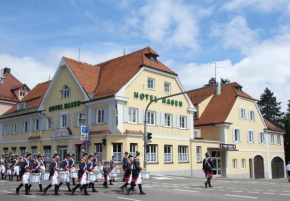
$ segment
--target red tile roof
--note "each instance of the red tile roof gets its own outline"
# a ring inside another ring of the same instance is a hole
[[[102,130],[100,131],[91,131],[90,130],[89,135],[94,135],[107,134],[111,134],[111,131],[109,130]]]
[[[139,131],[134,130],[130,130],[126,129],[123,134],[136,134],[143,135],[143,132],[139,130]]]
[[[5,73],[4,76],[7,79],[4,79],[3,84],[0,84],[0,100],[4,100],[16,102],[19,102],[19,100],[17,96],[15,95],[11,89],[13,89],[13,87],[23,85],[20,81],[11,74],[9,73]]]
[[[269,121],[268,119],[264,118],[264,120],[268,130],[276,131],[280,132],[284,132],[286,131],[278,127]]]
[[[197,126],[212,124],[224,123],[230,112],[237,98],[238,97],[242,97],[254,100],[251,96],[242,91],[237,90],[237,88],[241,88],[242,86],[235,82],[223,85],[222,86],[221,94],[220,95],[216,95],[216,86],[214,86],[202,89],[192,92],[188,93],[188,95],[191,100],[193,104],[198,104],[202,102],[204,100],[211,95],[213,95],[209,103],[202,114],[199,119],[195,120],[194,124]]]

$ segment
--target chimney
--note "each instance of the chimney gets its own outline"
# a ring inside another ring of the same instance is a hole
[[[220,95],[221,93],[221,82],[217,82],[216,93],[216,95]]]
[[[4,75],[6,73],[10,74],[11,73],[11,69],[7,67],[5,67],[4,70]]]

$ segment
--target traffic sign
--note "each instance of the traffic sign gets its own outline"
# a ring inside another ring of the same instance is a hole
[[[86,126],[82,125],[81,128],[81,135],[87,135],[88,133],[88,129],[89,131],[88,126]]]
[[[91,145],[91,141],[87,141],[87,146],[90,146]]]
[[[86,141],[82,141],[82,145],[85,146],[86,145]]]

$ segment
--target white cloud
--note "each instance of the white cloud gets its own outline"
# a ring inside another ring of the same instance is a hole
[[[227,24],[221,25],[217,25],[212,28],[211,33],[214,36],[220,37],[222,40],[223,46],[226,48],[236,48],[240,50],[245,53],[246,52],[257,43],[259,37],[258,36],[258,30],[253,30],[249,28],[246,21],[244,17],[240,16],[236,16]]]

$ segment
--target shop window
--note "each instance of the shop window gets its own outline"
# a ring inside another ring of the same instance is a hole
[[[146,157],[148,162],[157,162],[157,145],[148,145],[148,147],[146,151],[147,153],[146,152]]]
[[[167,127],[171,127],[172,121],[172,115],[170,114],[165,114],[165,126]]]
[[[8,148],[3,148],[3,153],[4,155],[8,155]]]
[[[112,144],[113,154],[115,157],[115,162],[122,162],[122,144],[120,143],[116,144]]]
[[[128,113],[129,111],[129,123],[137,123],[137,109],[133,108],[129,108]]]
[[[237,159],[233,159],[232,163],[233,161],[233,170],[237,170]]]
[[[66,84],[61,91],[61,98],[66,98],[71,96],[71,90]]]
[[[155,125],[155,112],[151,111],[147,111],[147,124],[150,125]]]
[[[26,152],[26,147],[20,147],[20,155],[21,155]]]
[[[82,145],[75,145],[75,147],[76,161],[79,162],[80,161],[82,157],[81,158],[82,152]]]
[[[254,143],[254,135],[253,131],[248,131],[248,143]]]
[[[201,146],[197,146],[196,149],[196,158],[197,162],[202,162],[201,153]]]
[[[137,148],[137,144],[135,143],[130,143],[130,154],[135,157],[136,155]]]
[[[44,152],[44,160],[46,161],[50,161],[52,157],[51,156],[51,146],[44,146],[43,150]]]
[[[181,129],[185,129],[186,127],[186,117],[184,116],[180,116],[180,127]]]
[[[165,82],[164,85],[164,92],[166,93],[170,93],[170,83]]]
[[[188,162],[188,147],[186,146],[179,146],[178,149],[178,162]]]
[[[165,145],[164,148],[164,162],[172,162],[172,146],[170,145]]]
[[[104,109],[100,109],[99,111],[98,109],[96,113],[97,117],[97,124],[103,124],[104,122]]]
[[[98,154],[98,159],[97,157],[98,161],[102,161],[103,148],[101,143],[99,143],[95,145],[95,152],[99,153]]]
[[[246,169],[246,160],[244,159],[242,159],[241,163],[242,161],[242,169]]]
[[[147,83],[148,90],[149,89],[154,90],[154,86],[155,82],[154,84],[155,80],[151,78],[148,78]]]

